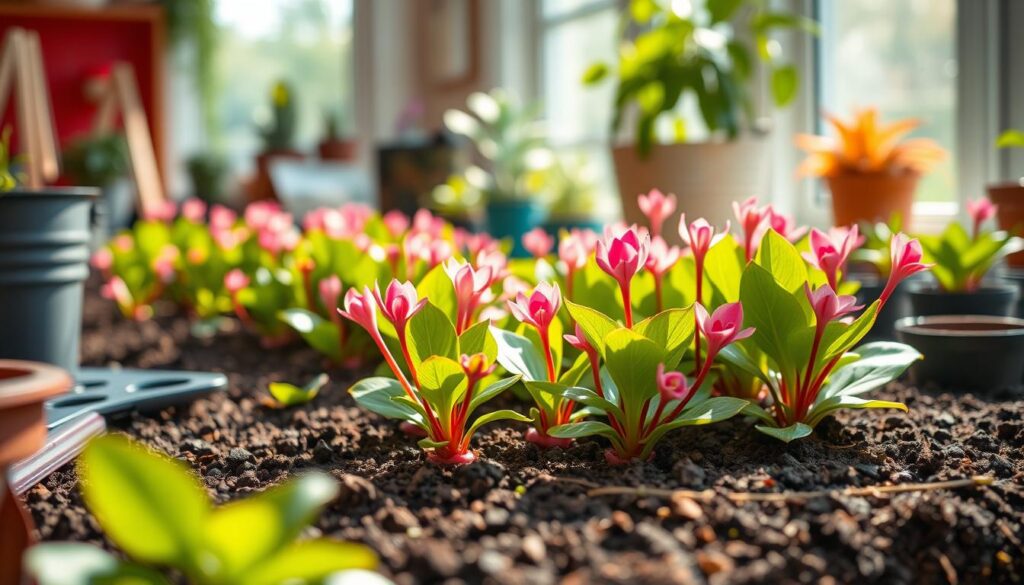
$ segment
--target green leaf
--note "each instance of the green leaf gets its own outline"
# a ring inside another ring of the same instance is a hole
[[[778,285],[770,273],[758,264],[750,263],[744,271],[742,279],[740,296],[744,312],[745,325],[756,327],[751,339],[762,351],[771,357],[784,372],[793,372],[799,356],[809,355],[809,348],[800,346],[791,345],[791,340],[796,338],[796,334],[809,328],[810,324],[797,296]]]
[[[906,404],[892,401],[864,399],[852,394],[840,394],[824,400],[817,401],[807,418],[807,424],[814,427],[826,416],[832,412],[843,408],[856,409],[883,408],[895,409],[908,412]]]
[[[1007,130],[999,136],[996,145],[999,148],[1024,148],[1024,132],[1017,130]]]
[[[597,435],[618,441],[618,435],[612,427],[605,423],[599,421],[587,420],[579,422],[555,426],[548,430],[548,434],[554,437],[561,438],[580,438]]]
[[[304,528],[316,519],[323,507],[337,496],[338,490],[337,482],[324,473],[317,472],[304,475],[252,497],[223,505],[212,513],[204,529],[207,546],[212,550],[220,562],[217,573],[225,577],[240,575],[266,559],[276,555],[296,539]]]
[[[524,385],[537,406],[543,409],[549,418],[555,416],[555,411],[560,409],[563,405],[563,395],[567,387],[563,384],[557,382],[537,381],[524,381]]]
[[[834,371],[819,393],[818,401],[823,400],[839,395],[856,395],[871,391],[897,378],[914,362],[923,357],[918,351],[908,345],[892,342],[874,342],[857,348],[856,353],[860,356],[858,360]]]
[[[485,321],[481,321],[466,329],[459,337],[459,353],[469,355],[479,353],[483,353],[487,358],[489,362],[494,362],[497,358],[498,351],[496,342],[493,337],[489,332],[489,322]]]
[[[269,385],[269,391],[276,401],[284,406],[293,406],[305,404],[313,400],[319,392],[328,382],[329,378],[327,374],[322,373],[304,386],[300,387],[284,382],[271,382]]]
[[[341,349],[338,328],[333,322],[324,319],[315,313],[299,308],[290,308],[277,313],[280,319],[299,333],[310,347],[336,361],[341,361]]]
[[[491,384],[481,391],[475,393],[470,401],[469,412],[473,412],[477,408],[500,394],[521,380],[521,376],[516,375],[499,380]]]
[[[442,428],[447,428],[447,423],[451,416],[452,407],[463,399],[465,395],[467,384],[467,378],[460,365],[454,360],[441,356],[432,356],[424,361],[418,371],[419,377],[419,391],[422,396],[435,412],[442,423]]]
[[[784,289],[792,293],[804,294],[803,288],[808,281],[808,274],[805,262],[794,245],[770,228],[763,238],[757,253],[756,262],[770,273],[775,282]]]
[[[539,353],[531,341],[524,337],[502,329],[491,327],[490,329],[492,336],[497,344],[498,352],[497,362],[511,373],[521,375],[524,381],[547,380],[547,370],[544,359]]]
[[[377,556],[365,545],[321,539],[294,543],[285,550],[256,566],[237,582],[249,585],[279,585],[283,583],[298,583],[319,582],[333,573],[350,569],[374,570],[377,566]]]
[[[644,24],[650,21],[661,9],[654,0],[631,0],[630,5],[630,14],[634,21],[640,24]]]
[[[501,420],[511,420],[519,422],[531,422],[532,419],[515,411],[506,409],[492,412],[481,416],[476,419],[467,431],[465,440],[468,442],[475,433],[482,425]]]
[[[118,435],[107,435],[92,440],[80,457],[81,486],[86,503],[109,538],[134,559],[141,562],[177,566],[188,566],[198,548],[203,532],[203,526],[210,512],[210,502],[199,480],[180,462],[152,452]]]
[[[577,385],[586,373],[590,372],[592,367],[588,356],[584,353],[580,353],[570,368],[563,371],[558,380],[558,382],[567,386],[573,386]]]
[[[595,408],[611,417],[621,420],[625,420],[625,415],[619,407],[606,399],[601,397],[594,391],[587,388],[575,387],[565,389],[564,394],[565,398],[581,404]]]
[[[733,17],[737,9],[743,4],[744,0],[707,0],[706,7],[710,17],[710,24],[713,25],[728,20]]]
[[[695,330],[695,320],[692,306],[684,309],[668,309],[634,325],[634,331],[649,339],[666,351],[665,363],[668,368],[672,368],[676,366],[690,344]]]
[[[604,342],[607,335],[614,330],[620,328],[619,324],[601,312],[586,306],[566,300],[565,305],[572,318],[582,329],[591,345],[603,356],[604,352]]]
[[[583,75],[582,80],[583,84],[588,85],[592,85],[597,83],[604,79],[609,74],[609,67],[604,63],[599,62],[590,65]]]
[[[623,328],[611,332],[606,338],[606,367],[619,392],[626,416],[624,423],[628,428],[638,428],[640,421],[640,410],[644,401],[657,395],[656,377],[658,365],[664,362],[666,356],[665,349],[650,340],[631,330]]]
[[[419,299],[426,298],[446,315],[450,323],[454,323],[457,316],[457,302],[454,287],[450,278],[444,270],[443,265],[438,265],[429,271],[420,281],[416,288]]]
[[[409,405],[395,400],[397,398],[406,396],[405,391],[396,379],[383,377],[372,377],[358,381],[348,391],[360,406],[376,414],[389,418],[407,421],[426,429],[426,422],[423,416]]]
[[[795,66],[791,65],[786,65],[772,69],[771,78],[771,84],[772,94],[776,105],[780,107],[788,105],[796,97],[799,80],[798,72]]]
[[[93,545],[82,543],[62,542],[52,543],[48,542],[34,545],[24,554],[25,571],[40,585],[80,585],[84,584],[111,585],[169,585],[170,581],[157,572],[147,568],[120,561],[112,555]]]
[[[756,430],[786,443],[809,436],[813,432],[813,428],[803,423],[796,423],[785,428],[763,425],[755,425]]]
[[[445,357],[454,360],[458,360],[458,338],[454,327],[445,313],[428,301],[419,312],[410,319],[408,326],[408,344],[413,363],[419,368],[424,361],[433,356]]]

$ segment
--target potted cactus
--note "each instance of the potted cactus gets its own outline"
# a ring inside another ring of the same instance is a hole
[[[357,143],[353,140],[344,138],[342,132],[342,115],[329,111],[324,114],[324,135],[317,147],[320,160],[345,162],[354,160],[356,156]]]
[[[301,158],[302,154],[294,148],[294,139],[297,123],[297,110],[294,93],[290,85],[284,81],[277,81],[273,86],[271,92],[271,116],[269,121],[258,130],[263,142],[263,149],[257,156],[257,176],[253,194],[254,199],[276,198],[269,172],[271,161],[276,158]]]
[[[825,178],[831,192],[835,226],[841,226],[864,222],[884,221],[897,214],[901,217],[905,228],[909,228],[915,191],[920,177],[946,158],[947,152],[933,141],[925,138],[900,140],[921,123],[910,118],[883,125],[875,108],[867,108],[856,111],[853,120],[848,122],[826,113],[825,119],[835,130],[836,138],[803,134],[796,137],[796,145],[809,153],[797,170],[798,175]]]

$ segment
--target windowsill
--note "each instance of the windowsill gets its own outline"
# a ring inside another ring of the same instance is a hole
[[[930,234],[940,233],[955,217],[959,211],[959,204],[955,202],[915,202],[913,212],[914,216],[913,231],[917,233]]]

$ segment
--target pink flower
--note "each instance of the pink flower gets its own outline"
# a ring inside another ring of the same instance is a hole
[[[676,246],[668,246],[664,239],[659,236],[655,236],[652,240],[649,254],[645,266],[656,278],[659,278],[674,266],[679,259],[681,254],[680,249]]]
[[[812,229],[810,236],[811,252],[805,252],[801,255],[808,263],[824,272],[829,284],[833,290],[838,289],[839,272],[845,264],[851,252],[863,243],[863,238],[859,235],[858,227],[855,225],[849,229],[841,227],[833,228],[826,234],[816,229]]]
[[[177,206],[175,202],[171,200],[165,200],[158,203],[147,206],[143,206],[143,217],[145,220],[156,221],[169,222],[173,220],[177,212]]]
[[[573,271],[581,269],[586,265],[589,255],[589,251],[584,240],[575,229],[571,232],[562,232],[558,247],[558,251],[559,259],[564,262],[568,270]]]
[[[863,305],[857,305],[855,296],[844,295],[838,296],[830,285],[823,285],[812,291],[809,284],[805,284],[805,293],[816,317],[817,328],[823,328],[828,322],[842,318],[846,315],[862,309]]]
[[[368,287],[364,286],[362,292],[357,291],[354,287],[347,290],[344,299],[344,309],[337,309],[340,315],[362,326],[375,339],[380,336],[377,326],[377,306],[373,294]]]
[[[205,202],[197,198],[189,198],[182,204],[182,215],[191,222],[196,223],[202,223],[205,218],[207,207]]]
[[[414,285],[410,282],[401,283],[396,279],[392,279],[383,296],[380,292],[379,287],[375,285],[374,296],[384,316],[395,326],[396,330],[404,332],[406,325],[411,318],[425,306],[427,299],[418,299],[418,294]]]
[[[698,327],[706,340],[708,348],[707,360],[712,360],[722,348],[735,341],[741,340],[751,336],[754,332],[754,328],[742,329],[743,319],[743,312],[742,305],[738,302],[722,304],[710,316],[702,304],[696,304],[695,309]]]
[[[597,242],[596,251],[596,259],[599,267],[619,282],[620,287],[627,287],[630,281],[646,263],[650,250],[650,239],[649,235],[640,236],[636,227],[632,226],[619,236],[613,236]]]
[[[105,247],[97,250],[92,256],[90,260],[90,263],[93,268],[107,274],[112,268],[114,259],[111,250]]]
[[[164,283],[170,283],[174,278],[176,272],[175,263],[180,254],[177,248],[172,245],[168,244],[161,248],[159,253],[153,261],[153,269],[158,279]]]
[[[453,255],[453,251],[451,243],[443,239],[436,239],[431,241],[427,249],[427,253],[426,257],[429,267],[432,268],[440,264],[445,260],[449,258]]]
[[[537,227],[522,235],[522,242],[524,247],[533,257],[538,259],[545,257],[550,253],[554,246],[554,238],[547,233],[543,228]]]
[[[464,234],[462,243],[467,253],[467,257],[474,257],[486,250],[493,251],[498,251],[498,242],[492,238],[488,233],[479,233],[477,234]]]
[[[135,245],[133,237],[129,234],[125,233],[115,237],[112,242],[114,247],[120,252],[129,252],[133,250]]]
[[[518,320],[534,327],[541,332],[546,332],[560,309],[562,302],[560,289],[557,284],[551,285],[546,282],[540,282],[528,298],[522,291],[518,294],[515,301],[508,301],[509,309]]]
[[[275,216],[282,211],[280,207],[277,203],[266,201],[258,201],[248,205],[244,212],[244,219],[246,224],[251,228],[258,231],[263,229],[271,220]]]
[[[232,210],[222,205],[213,205],[210,211],[210,225],[211,231],[222,231],[232,229],[237,220],[237,214]]]
[[[723,239],[730,229],[730,225],[728,221],[724,230],[716,235],[715,229],[706,219],[700,218],[687,225],[685,213],[680,217],[679,232],[682,239],[690,248],[699,266],[703,266],[703,260],[710,248]]]
[[[566,342],[576,349],[592,357],[596,353],[596,349],[591,345],[579,324],[575,324],[574,334],[564,334],[563,337]]]
[[[492,283],[505,277],[507,273],[508,258],[504,253],[496,249],[491,250],[485,249],[479,252],[476,256],[476,261],[475,266],[478,271],[486,267],[491,269],[491,279]]]
[[[638,196],[638,204],[642,212],[648,219],[651,233],[655,236],[660,235],[663,223],[673,214],[676,209],[676,197],[674,194],[664,195],[659,189],[652,189],[647,196],[642,194]]]
[[[477,353],[472,355],[462,354],[460,358],[460,364],[470,383],[473,384],[494,372],[496,368],[496,364],[492,363],[488,365],[488,360],[486,355],[482,353]]]
[[[393,210],[383,214],[382,221],[390,234],[396,238],[402,235],[408,230],[410,223],[408,217],[400,211]]]
[[[490,266],[485,266],[479,269],[475,269],[468,263],[460,263],[451,258],[444,265],[444,269],[453,283],[456,295],[457,305],[456,331],[460,334],[468,327],[473,314],[481,302],[490,291],[492,283],[493,272]]]
[[[104,298],[112,299],[123,309],[130,309],[134,304],[134,300],[126,283],[122,278],[115,276],[102,287],[101,293]]]
[[[967,202],[967,211],[972,220],[973,236],[976,239],[980,234],[982,224],[994,217],[999,207],[986,198],[982,198]]]
[[[342,283],[340,279],[337,275],[332,274],[320,280],[318,284],[319,294],[320,299],[327,311],[332,315],[338,307],[338,302],[342,289]]]
[[[689,385],[685,375],[677,371],[670,371],[666,372],[664,364],[659,364],[657,368],[656,382],[663,404],[673,400],[682,400],[689,394]]]
[[[248,276],[238,268],[230,270],[226,275],[224,283],[227,290],[232,296],[249,286],[250,280]]]
[[[775,211],[773,207],[769,205],[767,208],[767,218],[764,227],[770,228],[782,236],[789,241],[794,243],[800,240],[807,231],[807,226],[796,226],[794,220],[790,217]]]
[[[742,233],[742,244],[744,248],[747,261],[751,261],[759,243],[759,237],[763,235],[762,226],[769,214],[769,208],[760,208],[756,197],[753,196],[741,203],[733,202],[733,208],[735,216]]]
[[[880,298],[881,304],[885,304],[899,283],[916,273],[928,270],[933,265],[922,263],[923,254],[920,242],[916,239],[912,239],[900,232],[894,235],[890,242],[891,271],[885,288]]]
[[[434,238],[440,237],[445,227],[445,223],[443,219],[435,216],[429,211],[425,209],[420,209],[414,214],[412,222],[412,232],[426,234]]]

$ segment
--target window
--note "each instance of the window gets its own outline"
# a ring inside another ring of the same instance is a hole
[[[597,87],[584,86],[581,79],[588,66],[599,59],[612,64],[617,61],[617,46],[620,6],[618,0],[541,0],[539,9],[540,49],[540,98],[544,108],[549,136],[553,145],[560,153],[586,157],[594,172],[601,202],[612,202],[615,197],[615,182],[608,148],[614,84],[604,83]],[[597,209],[618,208],[616,203],[602,206]]]
[[[820,109],[846,118],[856,107],[877,106],[883,119],[919,118],[923,123],[915,135],[934,139],[951,153],[948,160],[923,179],[917,193],[919,201],[929,203],[952,203],[957,201],[957,63],[957,0],[818,0],[821,31],[817,67]]]
[[[260,0],[258,9],[251,0],[217,0],[215,18],[221,32],[217,70],[219,89],[218,111],[224,148],[234,159],[235,166],[250,165],[252,157],[261,147],[257,126],[269,116],[270,88],[278,80],[289,81],[293,89],[298,113],[295,145],[302,150],[312,148],[324,134],[325,117],[328,113],[338,116],[340,131],[354,132],[352,33],[353,0]]]

